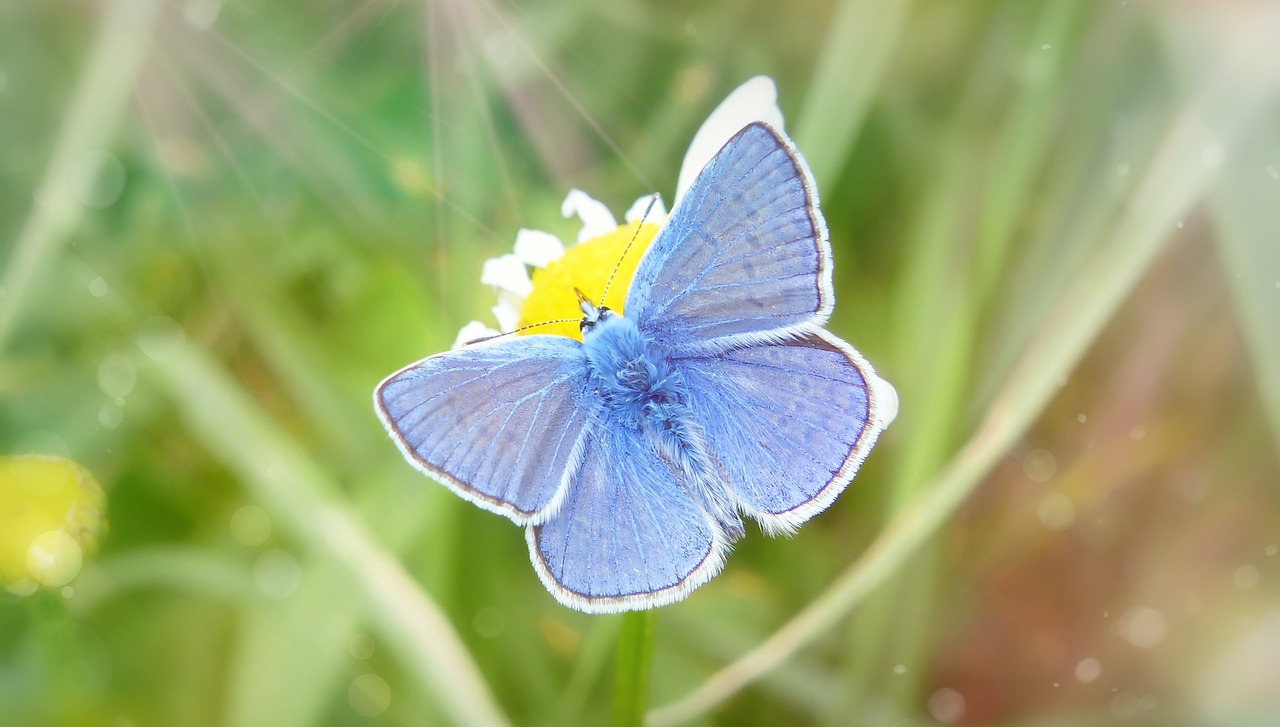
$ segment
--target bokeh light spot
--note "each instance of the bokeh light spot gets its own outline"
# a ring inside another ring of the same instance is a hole
[[[365,717],[375,717],[383,713],[389,708],[392,696],[390,686],[383,678],[375,674],[365,674],[355,678],[351,684],[348,693],[348,700],[353,710]]]
[[[287,600],[295,594],[301,582],[302,570],[298,561],[290,552],[279,549],[272,549],[261,554],[253,566],[253,579],[259,591],[266,597],[273,600]]]
[[[137,371],[136,366],[132,358],[120,353],[114,353],[105,357],[99,364],[97,372],[97,381],[100,389],[108,398],[126,397],[133,391],[137,380]]]
[[[1122,618],[1120,624],[1120,630],[1125,639],[1135,646],[1142,649],[1151,649],[1161,644],[1167,635],[1168,627],[1167,618],[1158,610],[1148,607],[1139,607],[1133,609]]]
[[[930,697],[927,704],[929,713],[939,722],[943,724],[954,724],[960,722],[966,714],[967,706],[965,698],[956,690],[944,687],[934,692]]]
[[[42,585],[55,588],[63,586],[75,579],[81,568],[83,561],[83,554],[79,543],[69,534],[60,530],[51,530],[40,534],[32,541],[28,551],[27,566],[32,577]]]
[[[365,660],[371,658],[375,652],[375,642],[372,636],[363,632],[357,632],[351,636],[348,642],[348,650],[350,655],[354,658],[360,660]]]
[[[1073,524],[1075,517],[1075,507],[1072,501],[1066,496],[1061,493],[1053,492],[1045,495],[1041,500],[1037,509],[1038,519],[1043,526],[1052,531],[1059,532],[1067,529]]]
[[[1096,658],[1086,658],[1078,662],[1075,671],[1075,675],[1078,680],[1083,683],[1091,683],[1098,679],[1101,674],[1101,663]]]
[[[138,332],[137,341],[140,347],[147,356],[156,361],[164,361],[169,359],[177,353],[185,344],[185,333],[179,324],[172,319],[165,316],[155,316],[143,323]]]
[[[1250,590],[1257,586],[1260,580],[1261,575],[1259,569],[1255,566],[1251,564],[1243,564],[1236,569],[1233,575],[1233,582],[1236,587],[1241,590]]]
[[[501,636],[506,630],[506,617],[502,611],[492,606],[485,606],[478,610],[472,619],[472,625],[476,633],[484,638],[492,639]]]
[[[238,509],[232,514],[229,525],[234,538],[243,545],[254,547],[261,545],[270,537],[272,530],[272,523],[269,514],[260,507],[253,505],[246,505]]]
[[[1054,454],[1044,449],[1037,448],[1029,451],[1023,458],[1023,471],[1027,478],[1034,482],[1045,483],[1052,479],[1056,472],[1057,464]]]

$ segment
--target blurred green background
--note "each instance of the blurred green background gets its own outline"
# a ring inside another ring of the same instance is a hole
[[[835,247],[838,304],[830,328],[856,345],[901,392],[902,411],[847,494],[793,538],[772,540],[753,530],[715,581],[657,615],[649,717],[654,724],[971,725],[1280,725],[1280,13],[1270,0],[1140,2],[884,0],[718,3],[462,0],[278,3],[265,0],[71,0],[0,3],[0,455],[47,453],[82,463],[106,489],[109,530],[68,586],[0,595],[0,724],[15,725],[599,724],[609,720],[620,617],[587,617],[555,604],[529,566],[522,530],[455,497],[404,463],[371,411],[370,390],[388,372],[450,345],[463,322],[487,318],[494,294],[478,282],[482,260],[508,252],[520,226],[576,234],[558,210],[567,189],[581,187],[617,211],[651,190],[671,197],[686,144],[708,112],[736,85],[761,72],[775,77],[789,130],[814,168]]]

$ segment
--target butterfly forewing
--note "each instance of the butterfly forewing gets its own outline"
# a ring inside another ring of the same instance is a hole
[[[676,351],[716,351],[744,343],[775,339],[822,324],[829,314],[833,295],[830,289],[830,254],[826,231],[807,166],[784,137],[762,122],[746,126],[710,161],[677,206],[641,262],[628,297],[625,312],[656,343]]]
[[[462,496],[522,524],[541,521],[553,513],[561,501],[581,451],[596,402],[589,394],[585,358],[577,340],[552,336],[532,336],[480,344],[434,356],[407,367],[384,381],[375,392],[375,405],[406,456],[423,471],[450,486]]]

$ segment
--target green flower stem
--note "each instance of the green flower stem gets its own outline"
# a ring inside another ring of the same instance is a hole
[[[624,615],[619,637],[613,715],[613,727],[638,727],[643,724],[646,710],[654,640],[654,614],[652,610],[628,613]]]

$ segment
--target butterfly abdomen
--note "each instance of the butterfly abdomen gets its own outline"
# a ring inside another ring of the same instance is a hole
[[[597,394],[601,397],[603,406],[610,408],[647,440],[671,469],[680,485],[716,522],[728,540],[736,540],[744,534],[743,524],[718,468],[713,463],[705,437],[688,404],[689,398],[680,372],[663,349],[646,340],[630,319],[613,314],[585,333],[584,344]]]

